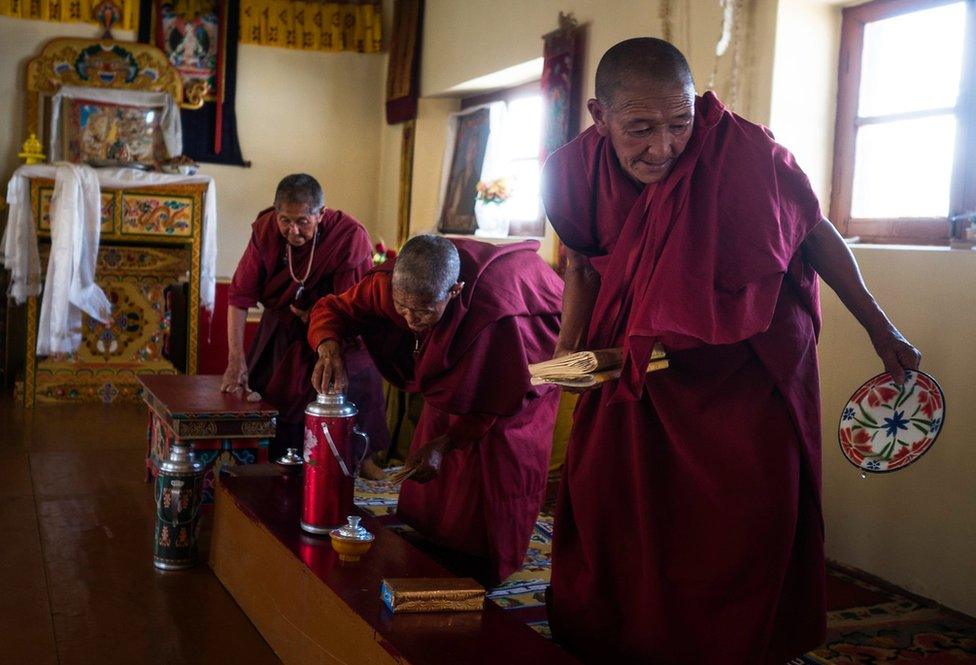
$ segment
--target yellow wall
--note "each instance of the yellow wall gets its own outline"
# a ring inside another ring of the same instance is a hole
[[[542,56],[542,35],[556,28],[559,11],[572,12],[585,28],[586,49],[582,69],[585,99],[594,95],[594,72],[602,54],[613,44],[635,36],[661,36],[658,2],[625,0],[497,0],[489,5],[479,0],[427,0],[422,61],[421,99],[415,154],[411,231],[417,233],[434,229],[438,217],[437,200],[446,127],[446,115],[457,108],[452,89],[471,80],[531,61]],[[740,111],[759,122],[768,122],[770,84],[776,0],[757,0],[749,19],[752,38],[745,52]],[[686,53],[700,90],[704,90],[715,65],[714,47],[720,31],[721,15],[718,3],[693,0],[686,5],[691,12],[675,15],[675,43]],[[727,54],[720,63],[716,87],[720,95],[727,90],[730,58]],[[548,226],[541,254],[548,259],[554,256],[554,234]],[[582,108],[581,129],[590,124],[589,116]]]
[[[258,211],[271,204],[276,184],[281,177],[293,171],[307,171],[322,181],[328,206],[344,209],[372,228],[377,222],[381,163],[381,135],[386,55],[316,53],[247,45],[239,46],[237,118],[243,156],[252,162],[252,169],[204,164],[201,171],[216,178],[218,201],[218,276],[230,277],[249,237],[249,226]],[[0,17],[0,126],[0,176],[4,184],[19,163],[16,156],[23,138],[23,81],[25,62],[49,39],[59,36],[93,37],[99,33],[95,26],[51,23]],[[131,34],[118,33],[118,39],[131,38]]]
[[[839,49],[840,9],[818,0],[779,0],[776,25],[770,120],[770,126],[778,141],[789,148],[809,177],[814,190],[820,198],[826,215],[830,193],[836,98],[837,64]]]
[[[865,334],[828,288],[823,291],[823,332],[820,344],[824,438],[824,500],[828,557],[859,568],[969,614],[976,614],[976,489],[976,457],[971,452],[976,415],[968,406],[976,400],[976,350],[972,343],[976,321],[976,298],[971,287],[976,281],[976,252],[966,251],[861,246],[853,249],[869,288],[897,326],[924,353],[922,367],[939,378],[948,398],[947,425],[934,449],[913,467],[891,475],[869,477],[865,480],[844,460],[837,443],[838,418],[844,402],[860,384],[883,369]],[[829,204],[841,8],[835,4],[813,0],[779,0],[774,75],[771,96],[771,127],[780,141],[794,152],[820,197],[825,214]]]
[[[922,368],[937,377],[947,399],[946,425],[936,445],[919,461],[904,471],[863,479],[841,454],[837,441],[838,416],[849,395],[867,379],[883,369],[867,337],[829,289],[824,290],[823,307],[824,325],[820,344],[824,439],[824,499],[828,557],[861,569],[971,615],[976,615],[976,445],[976,346],[976,291],[976,252],[956,250],[874,248],[866,247],[854,249],[868,286],[894,323],[923,353]]]

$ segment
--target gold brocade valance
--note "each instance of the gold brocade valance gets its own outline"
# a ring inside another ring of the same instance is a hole
[[[98,4],[100,0],[0,0],[0,16],[68,23],[78,22],[99,23],[92,15],[92,7]],[[121,18],[116,27],[126,30],[135,30],[138,23],[139,0],[114,0],[121,13]]]
[[[308,50],[331,51],[356,51],[364,53],[376,53],[382,51],[382,10],[379,1],[330,2],[291,0],[241,0],[241,24],[240,43]]]

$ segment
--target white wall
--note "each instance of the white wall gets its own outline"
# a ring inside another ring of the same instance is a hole
[[[237,113],[239,136],[244,157],[252,162],[252,169],[204,164],[201,171],[216,177],[218,197],[218,276],[230,277],[249,237],[249,226],[258,211],[271,204],[277,181],[289,172],[304,171],[316,176],[323,184],[328,205],[350,212],[372,230],[378,223],[378,202],[386,54],[324,53],[240,45],[238,64]],[[49,39],[60,36],[94,37],[99,30],[93,25],[51,23],[0,17],[0,127],[0,175],[5,183],[20,161],[15,157],[24,138],[23,119],[23,83],[25,63]],[[132,38],[131,33],[118,33],[118,39]]]

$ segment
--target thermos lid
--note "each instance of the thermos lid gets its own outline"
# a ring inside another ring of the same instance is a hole
[[[346,400],[344,393],[338,392],[336,393],[319,393],[315,401],[308,404],[305,410],[306,414],[319,416],[350,417],[357,415],[358,410],[352,402]]]
[[[359,524],[361,518],[358,516],[348,516],[346,525],[332,531],[330,535],[335,538],[340,538],[344,540],[370,542],[374,540],[374,535],[372,534]]]
[[[297,453],[297,449],[293,448],[288,448],[286,454],[277,459],[276,462],[281,465],[291,467],[297,467],[303,465],[303,458]]]

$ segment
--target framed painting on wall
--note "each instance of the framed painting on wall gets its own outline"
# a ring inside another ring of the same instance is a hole
[[[457,117],[453,153],[451,157],[445,185],[441,212],[438,224],[438,230],[443,233],[473,234],[477,228],[477,221],[475,217],[475,203],[478,183],[480,179],[485,158],[490,130],[490,113],[488,108],[480,108]]]

